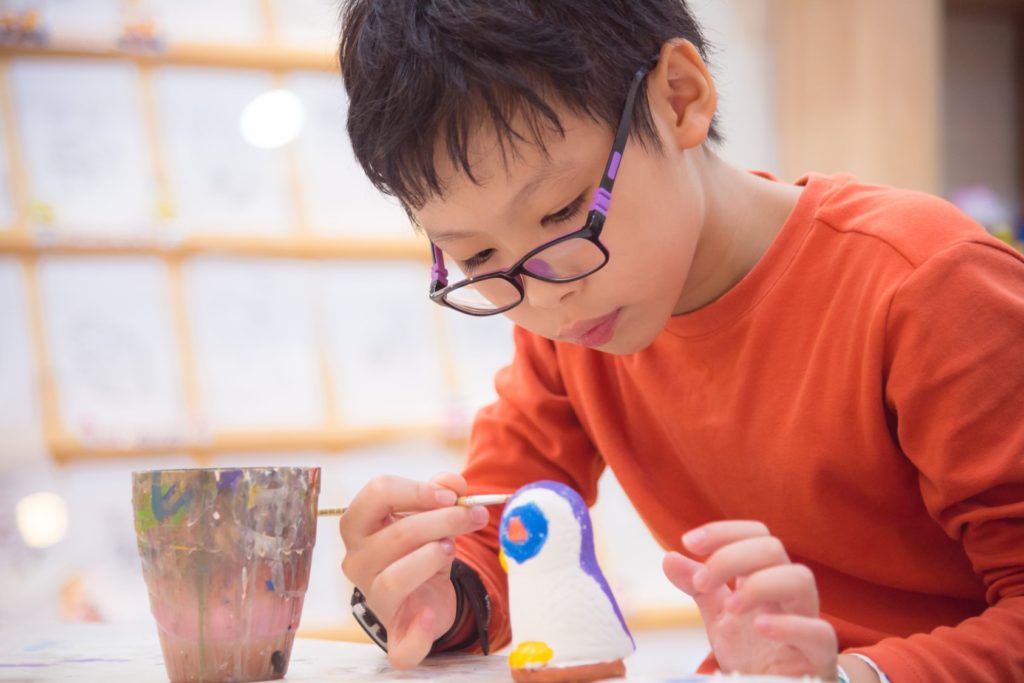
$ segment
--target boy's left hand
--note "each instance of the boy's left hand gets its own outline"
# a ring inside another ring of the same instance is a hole
[[[683,537],[683,545],[696,556],[705,558],[703,564],[674,552],[667,553],[662,569],[673,584],[694,598],[702,614],[711,646],[720,668],[726,672],[788,676],[817,676],[827,681],[836,681],[838,639],[832,626],[820,618],[818,592],[813,574],[807,566],[791,563],[781,541],[771,535],[763,523],[752,521],[722,521],[710,523],[687,532]]]

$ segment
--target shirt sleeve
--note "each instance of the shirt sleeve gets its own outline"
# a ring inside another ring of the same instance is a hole
[[[856,651],[872,658],[893,682],[972,683],[1024,680],[1024,414],[1024,258],[1007,247],[981,241],[957,244],[917,265],[893,297],[887,325],[886,402],[896,418],[894,426],[901,448],[917,469],[919,489],[926,509],[949,537],[961,543],[985,591],[987,608],[977,617],[905,638],[889,638]]]
[[[481,410],[475,419],[469,442],[469,454],[464,474],[472,494],[511,493],[527,483],[539,480],[555,480],[576,488],[588,505],[593,505],[597,495],[597,483],[605,465],[584,430],[568,397],[561,375],[554,342],[528,332],[517,326],[514,330],[515,356],[512,363],[496,375],[497,401]],[[507,578],[498,560],[498,526],[502,511],[495,506],[488,526],[478,532],[460,537],[456,540],[457,556],[477,573],[486,589],[490,605],[488,632],[491,650],[501,648],[511,640],[508,604]],[[479,649],[478,643],[469,650]]]

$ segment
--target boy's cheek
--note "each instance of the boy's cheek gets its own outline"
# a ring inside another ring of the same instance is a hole
[[[538,314],[531,310],[530,304],[524,299],[519,305],[503,314],[508,319],[515,324],[529,331],[549,338],[539,326]]]

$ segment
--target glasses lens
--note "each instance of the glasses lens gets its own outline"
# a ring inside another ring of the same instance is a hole
[[[592,273],[601,268],[607,261],[607,256],[594,242],[585,238],[573,238],[554,244],[531,257],[524,265],[524,270],[530,275],[550,281],[572,280]]]
[[[445,297],[446,303],[460,310],[470,313],[487,313],[513,306],[521,301],[521,295],[518,289],[509,281],[499,277],[494,277],[460,287],[449,292]]]

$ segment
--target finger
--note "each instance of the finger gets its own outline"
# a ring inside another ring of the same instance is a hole
[[[766,603],[779,603],[785,612],[811,617],[817,617],[819,613],[819,598],[814,575],[809,568],[801,564],[784,564],[767,568],[753,573],[726,599],[725,610],[735,614],[742,614]]]
[[[468,494],[469,487],[464,477],[459,474],[451,472],[442,472],[431,478],[430,482],[452,490],[460,497]]]
[[[395,669],[410,669],[418,665],[429,653],[434,640],[435,625],[437,618],[433,610],[428,606],[411,615],[407,624],[401,624],[395,630],[396,637],[392,638],[389,631],[388,654],[388,660]]]
[[[772,566],[789,563],[789,558],[780,540],[772,536],[762,536],[738,541],[720,548],[705,560],[705,571],[697,573],[693,578],[694,586],[699,590],[707,591],[715,586],[722,585],[737,578],[743,578],[755,572]]]
[[[422,512],[400,518],[390,525],[374,534],[373,542],[386,545],[396,557],[404,555],[425,543],[447,537],[453,537],[478,530],[490,522],[490,511],[484,506],[463,507],[458,505],[434,510]]]
[[[675,552],[668,552],[663,560],[663,571],[671,583],[694,599],[705,618],[705,623],[711,623],[712,619],[721,612],[730,592],[727,587],[721,586],[716,590],[706,593],[700,591],[695,588],[692,581],[692,576],[703,568],[702,564]]]
[[[682,536],[683,545],[693,553],[704,556],[709,555],[721,547],[744,539],[769,535],[768,529],[762,522],[743,520],[726,520],[713,522],[692,529]]]
[[[809,673],[826,678],[834,678],[838,647],[838,641],[834,628],[827,622],[821,619],[789,614],[764,614],[757,617],[754,621],[755,630],[764,637],[787,645],[797,650],[806,658],[812,669]]]
[[[357,551],[346,554],[343,564],[344,573],[357,585],[363,585],[381,573],[384,569],[423,545],[446,538],[451,538],[483,528],[489,522],[490,514],[484,506],[465,507],[451,506],[440,509],[422,512],[400,518],[377,532],[363,539]]]
[[[449,571],[455,552],[454,542],[450,539],[444,539],[440,541],[429,543],[411,552],[390,565],[374,578],[365,592],[368,606],[387,628],[392,622],[401,605],[411,593],[419,589],[421,585],[438,573],[444,571]]]
[[[340,525],[342,537],[348,547],[350,539],[357,539],[369,535],[383,526],[393,512],[401,510],[431,510],[454,505],[457,495],[452,490],[438,484],[418,481],[392,476],[381,476],[373,479],[357,493],[345,513],[341,516]]]
[[[704,566],[702,564],[675,552],[668,552],[663,561],[663,570],[667,578],[678,588],[692,597],[700,592],[692,584],[692,575]]]

